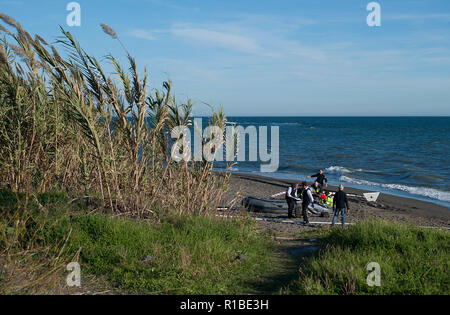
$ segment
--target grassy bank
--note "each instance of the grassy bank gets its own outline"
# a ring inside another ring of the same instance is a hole
[[[227,222],[216,219],[196,217],[182,218],[174,222],[167,222],[157,226],[131,220],[88,215],[78,215],[62,222],[49,233],[48,240],[55,241],[63,236],[72,227],[72,232],[69,252],[74,253],[80,248],[80,261],[83,269],[88,273],[105,277],[113,286],[132,293],[207,294],[234,294],[247,292],[245,281],[268,268],[270,248],[268,241],[256,233],[251,224],[244,222]],[[245,259],[237,259],[239,255]]]
[[[271,269],[272,242],[266,237],[257,232],[253,223],[245,220],[226,221],[221,219],[193,216],[185,216],[169,219],[159,224],[128,218],[111,217],[88,214],[80,209],[81,205],[68,205],[66,194],[44,194],[37,198],[46,209],[48,214],[43,214],[36,201],[28,203],[30,220],[25,223],[26,229],[19,231],[14,219],[0,221],[3,231],[0,235],[0,243],[4,251],[9,246],[8,254],[9,266],[15,266],[15,270],[3,270],[0,280],[0,292],[11,294],[37,292],[32,290],[32,282],[40,279],[42,293],[53,292],[54,287],[64,286],[65,278],[69,272],[65,271],[65,265],[72,261],[79,261],[82,271],[82,285],[84,279],[90,279],[94,276],[103,281],[117,293],[161,294],[244,294],[249,292],[258,275],[267,274]],[[19,211],[15,194],[2,192],[2,213]],[[55,272],[51,278],[45,277],[46,273],[54,268]],[[41,270],[36,275],[28,276],[31,269]],[[22,279],[20,285],[14,282],[14,278]],[[29,268],[24,268],[20,261],[25,261]]]
[[[82,288],[75,291],[83,293],[107,291],[122,294],[130,293],[145,294],[246,294],[260,292],[261,285],[283,273],[284,260],[277,256],[280,252],[268,236],[257,231],[254,223],[244,219],[230,221],[207,216],[171,216],[158,223],[150,220],[100,214],[95,209],[95,202],[74,201],[65,193],[47,193],[30,196],[4,191],[0,195],[0,294],[35,293],[75,293],[65,287],[67,263],[74,261],[81,263]],[[339,227],[302,233],[302,239],[317,238],[321,249],[316,255],[302,260],[299,266],[300,274],[283,292],[289,294],[450,294],[450,279],[448,272],[450,257],[450,235],[449,231],[427,230],[396,223],[369,221],[343,229]],[[371,262],[378,262],[381,268],[381,287],[368,287],[366,280],[369,273],[365,267]],[[283,288],[291,280],[285,279],[276,284]],[[269,292],[278,292],[277,288],[271,287]]]
[[[450,235],[449,231],[428,230],[396,223],[373,221],[368,221],[345,229],[335,228],[319,233],[309,234],[308,237],[318,237],[322,248],[316,256],[306,259],[300,269],[300,279],[293,282],[287,292],[291,294],[450,294],[450,277],[448,273],[450,262]],[[365,269],[370,262],[377,262],[381,268],[381,287],[369,287],[366,280],[370,272]]]

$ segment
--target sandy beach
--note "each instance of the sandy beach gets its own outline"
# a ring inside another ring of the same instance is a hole
[[[381,194],[377,202],[368,202],[363,199],[349,197],[350,214],[347,222],[354,223],[371,218],[376,218],[396,221],[420,226],[450,228],[450,210],[444,207],[435,204],[412,199],[404,198],[385,194]],[[289,180],[272,178],[247,174],[233,173],[231,177],[230,188],[227,194],[225,203],[228,203],[237,196],[236,202],[236,206],[240,207],[242,199],[249,196],[260,198],[268,198],[273,195],[284,191],[288,185],[293,182]],[[278,234],[282,234],[319,227],[305,227],[300,225],[260,222],[259,224],[262,228],[266,228],[272,230]],[[268,214],[252,213],[254,217],[273,217],[281,219],[287,219],[287,213],[284,215],[272,215]],[[310,220],[317,222],[330,222],[332,218],[322,218],[315,216],[311,216]],[[345,191],[350,194],[362,194],[364,191],[357,189],[346,187]],[[337,191],[337,187],[329,186],[328,190],[333,191]],[[303,220],[298,217],[297,221]]]

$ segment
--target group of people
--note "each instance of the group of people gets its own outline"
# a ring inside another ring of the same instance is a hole
[[[349,212],[349,208],[347,196],[344,190],[344,186],[340,185],[338,191],[333,195],[330,191],[326,192],[323,187],[328,187],[328,181],[322,169],[316,174],[307,177],[310,178],[317,178],[311,187],[305,181],[300,185],[296,183],[288,187],[286,193],[286,201],[288,205],[288,214],[289,218],[294,218],[293,212],[296,208],[297,202],[302,201],[302,215],[306,224],[309,224],[308,209],[310,205],[314,206],[317,201],[332,207],[334,214],[332,224],[334,226],[340,214],[342,217],[342,225],[345,226],[346,217]]]

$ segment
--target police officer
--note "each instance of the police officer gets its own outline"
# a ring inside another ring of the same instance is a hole
[[[289,218],[293,218],[293,212],[296,207],[296,201],[298,200],[297,196],[297,192],[299,187],[297,183],[295,183],[288,187],[287,189],[285,198],[288,205],[288,216]]]
[[[303,189],[302,198],[302,212],[303,218],[306,224],[309,224],[308,212],[308,208],[311,203],[313,203],[314,200],[310,188],[306,182],[303,182],[302,185]]]

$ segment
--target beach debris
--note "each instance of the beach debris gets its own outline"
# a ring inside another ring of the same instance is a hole
[[[269,197],[271,198],[275,198],[280,196],[286,194],[286,192],[282,192],[275,194]]]
[[[236,211],[240,209],[237,207],[219,207],[218,206],[217,211]]]
[[[236,261],[245,261],[249,258],[248,257],[242,254],[240,254],[233,260]]]
[[[365,199],[370,202],[371,201],[376,202],[380,195],[380,192],[374,192],[372,193],[365,193],[363,194]]]
[[[146,264],[149,264],[150,265],[154,263],[154,259],[153,256],[149,255],[148,255],[143,258],[143,262]]]

